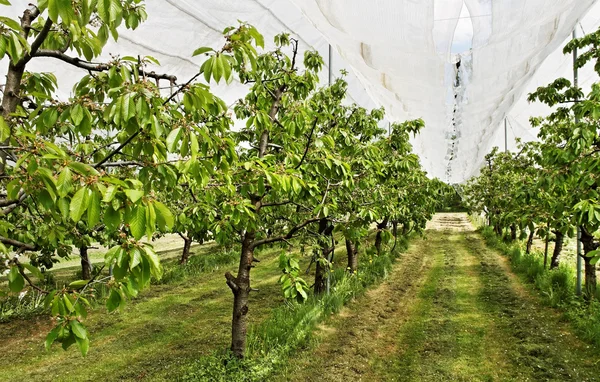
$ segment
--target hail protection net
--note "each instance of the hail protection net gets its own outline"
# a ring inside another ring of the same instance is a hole
[[[326,85],[329,71],[328,44],[333,47],[332,71],[336,77],[341,69],[348,69],[349,101],[368,108],[384,106],[391,122],[423,117],[427,128],[412,142],[430,176],[458,184],[478,172],[484,156],[494,145],[504,146],[504,118],[508,120],[510,140],[509,149],[515,147],[514,138],[535,139],[535,132],[528,127],[528,117],[548,112],[542,106],[526,104],[525,94],[559,76],[572,77],[571,59],[562,55],[562,48],[581,19],[580,33],[594,31],[600,23],[600,8],[596,7],[588,14],[596,0],[274,0],[145,0],[149,20],[134,31],[122,30],[118,43],[110,42],[99,61],[111,59],[111,55],[152,56],[161,61],[161,72],[177,75],[180,84],[198,72],[203,57],[192,57],[192,51],[201,46],[221,47],[223,43],[222,32],[225,27],[235,25],[241,20],[251,23],[263,34],[268,45],[275,34],[286,31],[299,39],[300,55],[307,49],[317,49],[325,59],[326,65],[320,80]],[[72,85],[84,73],[49,59],[40,59],[31,65],[30,70],[55,72],[61,86],[60,98],[67,99]],[[248,91],[243,84],[235,83],[229,85],[210,84],[215,92],[231,105]],[[2,14],[15,17],[28,7],[29,0],[12,0],[13,7],[0,7]],[[584,70],[581,81],[584,86],[594,76]],[[3,60],[0,70],[6,70],[7,60]],[[169,91],[169,83],[163,83],[165,93]]]

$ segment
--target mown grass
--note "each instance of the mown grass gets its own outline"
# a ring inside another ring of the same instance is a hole
[[[498,374],[494,364],[487,355],[485,343],[489,325],[489,319],[478,297],[482,289],[478,279],[477,264],[465,249],[463,234],[446,232],[428,232],[435,261],[419,293],[409,320],[400,330],[398,337],[400,351],[391,357],[390,367],[379,370],[380,380],[413,381],[454,381],[493,380]]]
[[[236,380],[236,375],[250,375],[253,380],[261,380],[287,359],[293,350],[307,343],[315,326],[322,318],[339,310],[343,304],[377,280],[385,277],[392,260],[390,256],[373,257],[370,262],[363,256],[361,277],[346,278],[343,267],[345,252],[342,244],[335,253],[340,262],[333,274],[334,285],[332,294],[321,299],[312,298],[305,304],[284,302],[278,282],[280,272],[277,259],[281,249],[274,247],[259,251],[260,264],[252,272],[253,286],[261,291],[250,295],[248,358],[243,362],[223,362],[230,359],[225,351],[229,340],[232,295],[224,282],[223,274],[226,270],[235,271],[239,256],[238,252],[220,251],[211,246],[194,248],[196,254],[184,268],[173,261],[165,263],[164,277],[129,303],[123,311],[108,315],[101,305],[92,311],[86,322],[90,331],[91,345],[87,358],[83,360],[75,348],[64,351],[56,346],[46,353],[43,347],[44,337],[53,325],[45,316],[34,315],[22,320],[12,320],[0,326],[0,335],[3,339],[0,349],[0,380],[54,380],[58,381],[107,380],[170,380],[174,379],[219,380],[223,374],[226,380]],[[305,255],[300,263],[304,268],[308,265],[309,257]],[[212,370],[211,376],[205,378],[205,370]],[[254,371],[248,374],[249,367]]]
[[[544,267],[543,254],[535,252],[525,254],[520,243],[507,243],[497,236],[490,227],[483,227],[480,231],[488,246],[498,250],[510,258],[511,265],[515,272],[538,291],[544,303],[549,306],[560,309],[566,318],[572,325],[582,339],[597,346],[600,346],[600,305],[598,301],[600,293],[591,301],[587,301],[575,294],[575,273],[573,268],[562,264],[558,268],[550,270]]]
[[[170,263],[166,265],[169,282],[151,286],[136,299],[127,304],[123,311],[109,314],[101,307],[91,312],[86,322],[90,331],[91,345],[87,358],[83,359],[76,349],[63,350],[56,345],[46,353],[43,343],[45,336],[53,324],[44,316],[21,320],[13,320],[0,326],[0,335],[3,339],[0,348],[0,380],[46,380],[65,381],[104,380],[169,379],[173,370],[219,348],[226,348],[230,332],[231,293],[224,282],[223,274],[225,269],[235,271],[236,265],[222,259],[231,259],[231,255],[222,257],[217,253],[207,254],[191,257],[189,266],[172,270]],[[255,285],[261,292],[251,296],[250,323],[262,322],[283,300],[277,283],[278,265],[277,256],[279,250],[275,248],[260,252],[262,262],[254,271]]]
[[[359,271],[358,275],[348,275],[342,267],[337,267],[332,276],[332,289],[330,294],[319,297],[312,296],[302,304],[289,302],[276,308],[267,320],[250,328],[248,339],[248,351],[246,359],[241,361],[232,358],[228,352],[218,351],[199,359],[183,368],[181,380],[188,381],[265,381],[289,362],[295,352],[310,346],[315,326],[333,314],[338,313],[344,305],[354,298],[364,293],[368,287],[380,281],[386,277],[398,252],[407,248],[406,240],[400,239],[397,249],[393,254],[386,252],[379,256],[361,253]],[[342,249],[339,256],[343,257],[346,252]]]

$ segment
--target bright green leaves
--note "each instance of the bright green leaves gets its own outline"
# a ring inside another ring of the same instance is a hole
[[[10,128],[2,116],[0,116],[0,142],[3,142],[10,138]]]
[[[135,297],[139,291],[149,285],[151,276],[159,280],[162,276],[162,268],[158,257],[150,245],[124,245],[110,248],[105,257],[105,263],[109,266],[113,266],[114,277],[117,282],[116,287],[112,289],[106,302],[107,310],[111,312],[118,308],[122,308],[128,298]]]
[[[228,85],[233,79],[233,59],[231,56],[219,53],[207,59],[202,65],[199,72],[203,73],[205,81],[208,83],[211,79],[211,76],[218,84],[222,78],[224,79]]]
[[[145,234],[147,221],[146,220],[146,207],[143,205],[137,205],[132,208],[130,214],[126,214],[126,221],[129,225],[131,233],[136,240],[139,240]]]
[[[119,25],[121,21],[123,14],[123,9],[120,0],[97,0],[97,12],[99,17],[103,21],[108,25],[115,27]]]
[[[18,267],[19,266],[13,266],[10,270],[8,276],[9,288],[12,292],[17,293],[21,291],[23,289],[25,281],[23,277],[20,273]]]
[[[160,230],[164,232],[172,228],[174,224],[174,220],[173,216],[170,210],[162,203],[157,201],[153,201],[152,206],[156,215],[156,221]]]
[[[197,49],[193,52],[192,56],[195,56],[208,53],[210,52],[214,52],[214,49],[209,47],[202,47]]]
[[[299,263],[295,257],[287,255],[283,251],[279,258],[279,265],[284,274],[279,278],[279,282],[282,286],[283,294],[286,299],[292,299],[301,302],[305,301],[308,297],[307,291],[310,289],[306,281],[300,277],[301,271]]]
[[[57,192],[59,197],[63,198],[67,196],[71,191],[73,187],[72,175],[71,171],[69,167],[65,167],[60,173],[58,177],[57,184]]]
[[[45,304],[46,309],[51,309],[52,315],[58,317],[58,325],[50,331],[46,337],[45,346],[48,351],[54,342],[59,342],[65,350],[76,343],[83,357],[86,356],[89,348],[89,342],[88,333],[81,320],[87,318],[87,311],[86,306],[89,306],[89,301],[79,292],[65,293],[54,291],[46,295]]]
[[[87,330],[77,319],[68,320],[64,320],[56,327],[51,331],[50,331],[46,337],[45,344],[46,349],[48,350],[54,342],[59,342],[65,350],[73,344],[77,344],[82,356],[86,356],[89,349],[89,340]],[[69,301],[68,299],[64,301]]]
[[[70,216],[73,221],[78,222],[81,218],[89,206],[89,202],[91,191],[88,187],[82,187],[76,192],[71,201],[70,206]]]
[[[76,17],[73,10],[71,0],[47,0],[48,12],[49,18],[55,23],[59,23],[59,16],[65,24],[69,23]]]

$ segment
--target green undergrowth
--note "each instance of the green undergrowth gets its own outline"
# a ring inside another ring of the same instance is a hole
[[[192,253],[186,265],[179,265],[178,256],[171,256],[180,253],[182,249],[176,249],[161,253],[168,258],[162,261],[164,271],[161,280],[151,279],[152,285],[164,285],[183,281],[191,277],[196,277],[207,272],[211,272],[236,263],[239,259],[239,250],[235,248],[226,249],[210,244],[205,246],[197,246],[192,248]],[[14,319],[26,319],[46,313],[44,306],[44,294],[35,290],[31,289],[17,294],[10,294],[0,299],[0,322],[7,322]],[[45,273],[46,278],[39,286],[45,289],[60,289],[64,285],[81,278],[81,270],[77,267],[71,270],[61,269],[57,276],[53,270]],[[94,308],[102,305],[108,294],[108,290],[104,284],[97,284],[88,300],[89,300]],[[108,270],[104,268],[100,277],[108,275]]]
[[[543,254],[533,252],[529,254],[525,253],[520,243],[507,243],[497,236],[490,227],[484,227],[479,229],[487,245],[498,250],[509,257],[513,270],[538,290],[542,300],[547,305],[560,309],[571,323],[581,338],[586,341],[595,345],[600,345],[600,304],[597,299],[589,302],[576,295],[575,286],[575,273],[572,267],[561,265],[555,269],[544,269],[544,263]]]
[[[247,356],[243,361],[234,359],[229,352],[221,351],[201,358],[183,368],[179,380],[188,381],[263,381],[288,362],[295,352],[310,346],[314,330],[319,323],[332,315],[337,313],[352,299],[364,293],[371,286],[386,278],[396,257],[408,247],[406,239],[400,238],[394,253],[386,252],[379,256],[363,254],[359,255],[360,262],[358,274],[350,275],[341,267],[332,271],[332,283],[331,294],[319,297],[311,295],[305,303],[288,302],[273,310],[270,317],[261,323],[251,327],[248,333]]]

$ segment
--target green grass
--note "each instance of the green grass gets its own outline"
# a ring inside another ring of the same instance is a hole
[[[14,320],[0,326],[0,335],[3,339],[0,349],[3,355],[0,359],[0,380],[53,380],[60,381],[136,379],[140,378],[167,379],[175,369],[217,349],[226,348],[229,340],[232,295],[225,284],[223,274],[225,269],[235,271],[236,265],[220,265],[201,272],[190,272],[184,277],[175,277],[167,284],[153,285],[136,299],[128,303],[122,312],[107,314],[103,308],[93,310],[86,322],[90,331],[91,345],[87,358],[83,360],[75,348],[64,351],[55,345],[49,352],[44,351],[43,339],[53,325],[46,317],[36,317],[23,321]],[[269,317],[271,311],[283,302],[277,279],[278,269],[277,248],[261,252],[261,264],[253,271],[254,285],[261,292],[251,295],[249,323],[257,323]],[[194,269],[196,264],[205,262],[194,259],[188,269]]]
[[[596,299],[590,302],[586,302],[575,294],[575,273],[572,267],[562,264],[555,270],[544,269],[543,262],[543,255],[535,252],[528,254],[524,253],[519,243],[507,243],[501,240],[488,226],[480,230],[486,242],[489,246],[498,250],[510,258],[512,269],[537,290],[545,304],[561,310],[566,318],[570,321],[582,339],[597,346],[600,346],[600,313],[599,292]]]
[[[310,341],[312,331],[317,322],[337,311],[357,294],[363,293],[367,286],[385,276],[391,264],[389,256],[370,258],[363,256],[362,271],[359,277],[347,278],[343,269],[345,251],[342,243],[336,251],[337,267],[333,275],[335,281],[332,294],[321,300],[312,298],[306,304],[284,303],[279,284],[278,254],[282,250],[275,247],[262,250],[256,255],[262,260],[252,273],[253,285],[260,292],[251,294],[249,320],[248,360],[243,363],[223,361],[230,359],[225,351],[229,342],[232,295],[225,284],[223,274],[227,270],[235,272],[239,258],[238,252],[216,251],[214,246],[194,247],[195,254],[186,266],[180,266],[173,260],[166,260],[164,277],[127,304],[124,311],[108,314],[101,305],[93,310],[86,321],[91,337],[90,350],[86,359],[82,359],[76,348],[63,351],[58,345],[45,352],[42,341],[53,324],[44,316],[30,315],[22,320],[10,320],[0,327],[0,335],[3,339],[0,349],[0,380],[54,380],[58,381],[103,380],[163,380],[177,377],[194,379],[199,370],[210,369],[218,374],[224,368],[230,376],[236,375],[236,368],[247,374],[248,367],[253,368],[254,380],[259,380],[287,360],[292,352]],[[76,268],[58,270],[60,282],[74,278]],[[301,267],[308,266],[309,256],[301,258]]]
[[[398,252],[406,248],[406,241],[401,239],[394,254],[384,253],[379,256],[374,255],[370,256],[363,253],[359,255],[360,262],[359,273],[353,276],[347,274],[343,266],[338,265],[332,276],[332,292],[319,298],[312,296],[303,304],[287,303],[275,309],[267,320],[250,328],[248,336],[247,358],[243,361],[234,360],[227,352],[218,351],[200,359],[182,369],[183,375],[182,381],[266,381],[294,360],[294,354],[301,349],[309,347],[312,342],[313,334],[317,325],[342,309],[348,302],[364,293],[368,287],[384,279],[391,269],[392,263]],[[338,258],[343,257],[346,251],[338,248]]]

